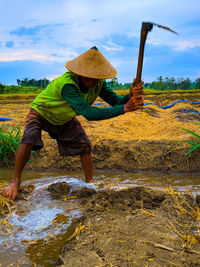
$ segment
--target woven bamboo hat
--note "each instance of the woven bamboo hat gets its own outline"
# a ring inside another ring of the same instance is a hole
[[[90,49],[72,60],[68,61],[65,65],[68,70],[78,75],[85,77],[99,79],[106,79],[111,78],[117,75],[117,71],[102,54],[98,49],[96,46],[95,46]]]

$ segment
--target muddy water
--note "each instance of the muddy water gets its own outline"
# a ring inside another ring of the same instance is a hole
[[[53,199],[47,189],[50,184],[63,181],[67,182],[73,190],[87,186],[99,190],[103,190],[108,188],[117,189],[127,188],[138,185],[144,185],[153,188],[165,188],[171,185],[175,190],[184,191],[188,186],[195,195],[200,192],[200,174],[176,174],[148,173],[109,172],[95,171],[95,183],[91,185],[86,184],[82,179],[83,174],[79,172],[67,172],[62,171],[56,172],[43,172],[25,171],[23,175],[23,184],[34,184],[35,188],[32,196],[29,201],[18,201],[16,206],[8,220],[12,227],[9,234],[4,235],[0,235],[0,266],[55,266],[55,261],[64,245],[73,232],[76,220],[82,216],[81,209],[76,199],[71,199],[64,201],[64,196],[59,199]],[[13,170],[9,169],[0,169],[0,180],[10,180]]]

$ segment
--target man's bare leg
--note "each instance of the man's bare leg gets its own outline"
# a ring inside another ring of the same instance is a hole
[[[85,181],[89,183],[93,181],[93,166],[92,153],[86,153],[88,154],[84,154],[80,155],[81,162],[82,166],[85,176]]]
[[[14,171],[14,178],[19,180],[21,179],[21,175],[24,168],[30,157],[31,153],[32,144],[20,144],[16,154],[16,159]]]

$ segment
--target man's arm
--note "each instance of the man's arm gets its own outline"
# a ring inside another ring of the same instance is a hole
[[[105,80],[103,86],[99,95],[102,99],[110,105],[113,106],[117,105],[126,104],[129,100],[129,94],[128,94],[124,96],[120,96],[115,93],[112,89],[106,82]]]
[[[99,108],[90,106],[84,99],[80,94],[78,90],[75,86],[70,84],[66,84],[62,89],[62,90],[61,94],[76,112],[82,115],[88,120],[102,120],[112,118],[123,114],[127,112],[134,111],[143,108],[144,100],[142,94],[142,90],[143,90],[142,86],[142,82],[139,86],[134,85],[131,89],[129,95],[122,97],[117,96],[120,101],[121,102],[125,102],[125,103],[111,107],[107,108]],[[113,98],[116,97],[114,92],[112,92]]]
[[[99,120],[103,120],[115,117],[124,114],[124,105],[122,104],[107,108],[101,108],[90,106],[84,99],[80,94],[78,90],[74,85],[70,84],[66,84],[62,89],[61,94],[62,96],[78,114],[80,114],[90,121],[95,120],[93,121]]]
[[[131,83],[129,94],[128,94],[124,96],[120,96],[115,93],[109,85],[105,82],[104,83],[99,96],[106,102],[112,106],[116,105],[125,104],[128,102],[133,95],[140,95],[140,97],[143,93],[143,81],[136,85],[136,79],[134,79],[132,85]]]

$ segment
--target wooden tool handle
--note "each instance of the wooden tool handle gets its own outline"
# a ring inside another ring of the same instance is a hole
[[[140,43],[139,53],[138,60],[137,70],[136,79],[136,84],[140,83],[141,81],[142,72],[143,62],[144,51],[145,43],[148,32],[148,30],[143,30],[143,29],[141,30]]]

